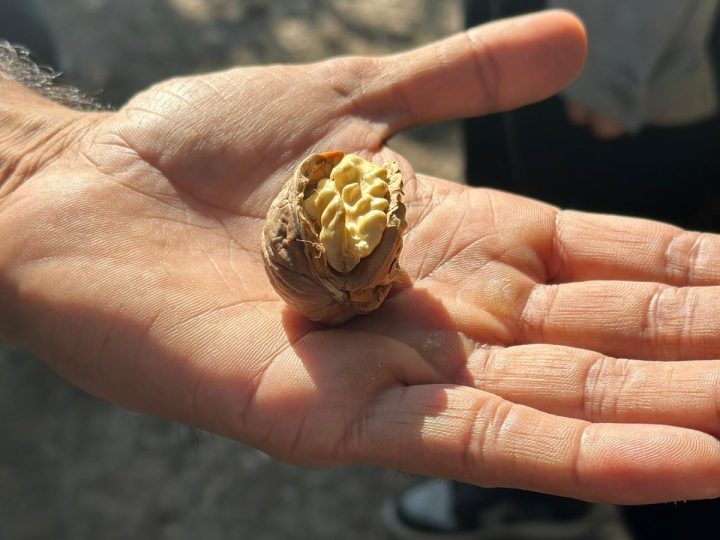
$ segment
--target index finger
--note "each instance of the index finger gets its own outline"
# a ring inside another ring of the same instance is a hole
[[[549,281],[562,282],[593,280],[622,280],[647,281],[677,286],[705,286],[720,285],[720,235],[687,231],[671,225],[645,219],[568,211],[560,211],[555,214],[554,223],[550,225],[547,262]]]

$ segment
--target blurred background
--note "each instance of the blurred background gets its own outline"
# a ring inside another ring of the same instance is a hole
[[[70,386],[30,355],[20,350],[0,346],[0,540],[50,539],[218,539],[251,538],[255,540],[304,539],[386,539],[379,512],[383,499],[414,481],[402,473],[359,467],[326,470],[295,467],[277,462],[241,444],[106,404]],[[251,64],[313,61],[340,54],[384,54],[416,46],[455,32],[463,26],[460,0],[292,0],[0,0],[0,37],[30,47],[40,61],[63,72],[63,81],[96,95],[103,102],[118,107],[134,93],[158,80],[177,75]],[[462,175],[460,129],[456,123],[415,129],[398,137],[390,144],[407,156],[417,170],[456,180]]]

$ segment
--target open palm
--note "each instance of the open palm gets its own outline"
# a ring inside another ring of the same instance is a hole
[[[414,173],[410,165],[383,144],[390,135],[410,125],[506,109],[548,96],[573,79],[585,50],[581,28],[567,14],[551,13],[487,26],[416,51],[382,59],[345,58],[312,65],[246,68],[164,82],[135,97],[119,112],[96,114],[73,148],[6,197],[2,228],[23,236],[7,278],[20,303],[12,331],[72,382],[113,402],[222,433],[297,463],[332,464],[363,462],[488,485],[512,486],[596,500],[646,502],[720,495],[720,445],[716,440],[720,359],[720,295],[720,239],[641,220],[563,212],[547,205],[502,193],[469,188]],[[260,252],[261,228],[269,205],[298,162],[309,153],[330,150],[353,152],[375,161],[399,160],[405,175],[409,230],[400,264],[413,284],[396,290],[378,311],[333,329],[306,321],[284,305],[265,277]]]

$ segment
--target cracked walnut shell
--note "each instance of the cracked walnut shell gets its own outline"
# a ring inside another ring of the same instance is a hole
[[[309,319],[330,324],[339,324],[358,314],[371,312],[381,305],[399,274],[398,260],[402,245],[402,234],[406,227],[404,206],[402,202],[402,176],[397,163],[393,162],[379,166],[353,155],[340,152],[328,152],[309,156],[304,160],[276,198],[268,212],[263,232],[262,250],[266,273],[278,294],[297,311]]]

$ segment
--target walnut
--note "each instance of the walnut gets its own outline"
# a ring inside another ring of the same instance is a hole
[[[275,199],[268,213],[263,231],[263,256],[267,275],[278,294],[297,311],[309,319],[330,324],[339,324],[358,314],[371,312],[381,305],[399,275],[398,259],[402,246],[402,234],[406,227],[404,206],[402,202],[402,176],[397,163],[393,162],[378,166],[357,156],[340,152],[329,152],[310,156],[303,161]]]

